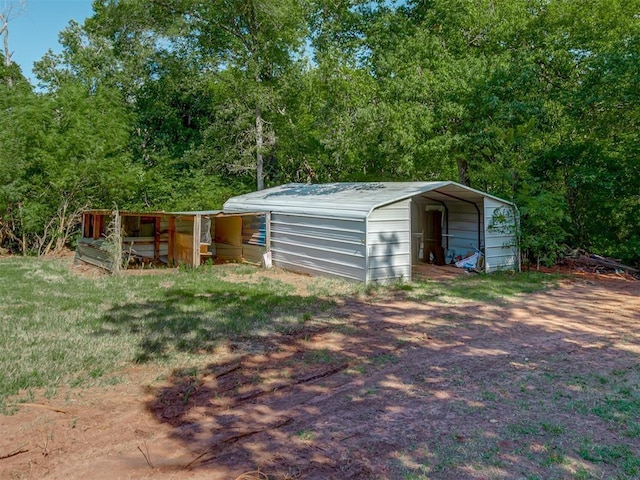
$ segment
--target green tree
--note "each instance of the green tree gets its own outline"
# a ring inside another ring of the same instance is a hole
[[[0,71],[3,81],[0,126],[0,209],[5,232],[17,232],[10,241],[38,249],[43,230],[59,229],[60,198],[67,198],[70,206],[118,201],[120,208],[216,208],[231,194],[289,181],[419,180],[452,179],[512,200],[522,207],[522,245],[533,261],[553,262],[566,243],[630,261],[640,260],[640,172],[639,157],[640,0],[441,0],[397,2],[358,0],[228,0],[95,0],[95,15],[82,25],[72,23],[61,34],[62,54],[48,53],[37,67],[44,93],[33,93],[14,64]]]
[[[294,63],[294,59],[301,51],[306,32],[306,3],[295,0],[210,1],[212,2],[156,0],[153,2],[184,27],[178,32],[166,31],[175,43],[184,42],[195,55],[202,71],[211,76],[211,82],[222,84],[221,88],[230,93],[222,107],[233,112],[238,118],[243,119],[245,136],[253,139],[252,149],[246,149],[244,142],[235,142],[240,166],[252,153],[258,190],[264,188],[265,172],[265,157],[274,146],[277,139],[270,116],[276,115],[279,104],[279,82]]]
[[[140,177],[131,164],[127,151],[128,129],[126,112],[118,108],[117,92],[100,88],[90,94],[83,85],[70,82],[61,86],[54,95],[30,95],[13,96],[13,106],[6,110],[0,122],[0,130],[3,134],[0,143],[0,163],[12,168],[3,169],[2,187],[0,194],[3,217],[10,220],[15,237],[21,239],[21,249],[34,251],[41,254],[62,248],[69,241],[77,226],[80,210],[93,204],[110,205],[114,202],[131,202],[136,190],[136,180]]]

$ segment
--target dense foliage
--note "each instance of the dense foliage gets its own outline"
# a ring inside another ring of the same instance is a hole
[[[640,261],[640,0],[409,0],[402,2],[351,0],[94,0],[94,15],[81,26],[72,22],[61,34],[62,54],[48,54],[36,65],[40,86],[34,91],[15,64],[0,67],[0,246],[18,251],[43,253],[71,240],[78,210],[86,206],[159,209],[216,208],[230,195],[285,182],[452,179],[513,201],[520,207],[523,251],[532,259],[552,261],[565,244],[633,262]]]

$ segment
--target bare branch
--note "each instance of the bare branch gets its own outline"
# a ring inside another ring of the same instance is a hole
[[[11,66],[11,58],[13,54],[9,49],[9,23],[15,18],[21,15],[26,10],[26,0],[10,1],[4,0],[2,9],[0,12],[0,34],[3,38],[4,62],[6,67]],[[13,84],[13,79],[9,75],[7,81],[10,88]]]

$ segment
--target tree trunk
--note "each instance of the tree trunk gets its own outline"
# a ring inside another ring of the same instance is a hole
[[[264,140],[263,136],[264,122],[260,107],[256,107],[256,163],[257,185],[257,190],[264,190],[264,165],[263,152],[262,154]]]
[[[27,242],[26,233],[24,227],[24,218],[22,204],[18,202],[18,210],[20,223],[21,237],[21,245],[22,255],[25,256],[27,255]]]
[[[457,161],[458,173],[459,179],[459,183],[466,186],[470,186],[470,181],[468,173],[468,164],[466,159],[458,157],[456,161]]]
[[[9,22],[24,12],[26,8],[26,0],[5,0],[3,3],[3,7],[0,13],[0,36],[3,36],[4,58],[5,66],[8,67],[12,64],[11,60],[12,54],[9,49],[9,45],[8,40],[9,30],[8,28]],[[10,73],[7,78],[8,87],[13,87],[13,79]]]
[[[8,27],[8,17],[4,14],[0,14],[0,34],[3,38],[4,54],[4,63],[6,67],[10,67],[11,63],[11,54],[9,50],[8,36],[9,32]],[[7,77],[7,82],[9,87],[12,87],[12,79],[10,73]]]

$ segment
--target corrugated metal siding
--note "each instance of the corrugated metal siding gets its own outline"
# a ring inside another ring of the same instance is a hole
[[[452,201],[447,203],[449,215],[449,250],[448,254],[453,253],[454,256],[464,256],[470,252],[474,252],[473,246],[480,248],[478,244],[478,212],[472,204],[456,201]],[[482,229],[482,216],[480,215],[481,227]]]
[[[243,215],[242,236],[242,240],[244,244],[257,245],[264,246],[266,243],[266,214],[258,214],[254,215]]]
[[[485,242],[485,268],[487,272],[491,272],[499,270],[514,270],[518,268],[518,257],[515,224],[509,225],[502,224],[497,228],[493,221],[495,212],[501,213],[501,209],[508,209],[505,212],[505,219],[510,222],[515,220],[513,206],[485,197],[484,202],[484,214],[486,226],[484,230]]]
[[[357,219],[351,220],[298,215],[282,214],[273,212],[271,216],[270,234],[273,265],[304,273],[340,276],[362,281],[366,281],[365,228],[365,221]]]
[[[335,218],[365,218],[376,208],[425,194],[448,203],[455,198],[478,203],[481,208],[484,197],[502,200],[485,193],[451,181],[439,181],[437,182],[378,182],[311,184],[287,184],[230,198],[224,205],[224,212],[252,212],[269,211],[301,215],[314,215]]]
[[[425,205],[446,205],[448,228],[443,244],[449,246],[448,259],[451,254],[463,256],[477,248],[496,249],[497,237],[486,240],[485,198],[497,204],[511,206],[509,202],[453,182],[441,182],[377,183],[360,184],[289,184],[229,199],[223,208],[227,213],[265,211],[271,212],[272,216],[267,233],[273,235],[269,242],[273,255],[274,264],[292,270],[313,274],[321,273],[342,276],[364,281],[383,281],[393,278],[411,278],[412,252],[416,260],[420,249]],[[410,207],[414,200],[420,203],[411,220]],[[506,265],[505,260],[493,264]],[[365,237],[367,248],[362,248]],[[492,256],[497,251],[488,251]]]
[[[75,262],[82,261],[109,271],[113,271],[114,266],[113,255],[110,251],[110,246],[103,239],[95,240],[83,238],[80,238],[77,245],[75,257]]]
[[[410,208],[412,200],[408,199],[375,209],[369,216],[367,222],[367,281],[383,282],[395,279],[411,280],[411,215]]]
[[[176,232],[191,235],[193,235],[193,231],[194,217],[192,216],[177,216],[175,220],[175,224]]]
[[[412,264],[418,264],[421,260],[420,255],[423,245],[424,215],[426,203],[419,197],[413,199],[411,203],[411,215],[412,237],[412,243],[411,247],[412,253]]]
[[[266,214],[258,214],[254,215],[243,215],[242,236],[242,256],[244,261],[255,264],[259,264],[262,262],[264,253],[267,251],[266,243],[267,239],[267,229]]]

